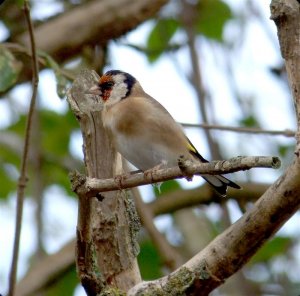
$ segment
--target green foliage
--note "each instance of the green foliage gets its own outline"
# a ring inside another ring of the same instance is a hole
[[[200,0],[197,6],[198,12],[198,16],[196,22],[196,27],[197,33],[203,35],[208,38],[221,42],[223,39],[223,30],[225,25],[228,20],[232,19],[232,15],[230,7],[224,2],[220,0]]]
[[[293,241],[291,237],[281,236],[276,236],[275,238],[265,244],[254,256],[250,261],[250,264],[260,263],[264,262],[268,262],[272,260],[274,257],[281,256],[285,254],[287,254],[287,252],[292,245]]]
[[[259,124],[255,116],[254,115],[250,115],[244,118],[239,121],[240,125],[246,127],[258,127],[259,125]]]
[[[17,147],[13,148],[4,146],[1,146],[0,153],[0,178],[1,182],[0,191],[0,198],[3,199],[7,197],[12,192],[16,191],[16,187],[18,176],[18,170],[20,166],[20,154],[22,147]]]
[[[56,281],[49,287],[45,293],[46,296],[58,296],[73,295],[75,289],[79,283],[78,280],[75,267],[73,267],[65,272],[62,276],[58,277]]]
[[[161,259],[157,250],[153,244],[150,240],[145,240],[141,242],[140,243],[140,252],[138,256],[138,261],[141,273],[143,280],[149,280],[158,278],[162,276],[161,268],[162,264]]]
[[[223,40],[222,36],[225,23],[233,17],[229,6],[221,0],[203,0],[198,2],[195,8],[197,10],[195,24],[196,33],[204,36],[210,39],[221,42]],[[162,19],[158,19],[155,23],[147,39],[147,55],[149,62],[154,63],[164,52],[180,48],[180,46],[171,43],[171,40],[177,31],[182,30],[182,26],[178,20],[174,18],[166,18]]]
[[[6,49],[2,47],[0,47],[0,92],[3,92],[7,90],[15,84],[17,80],[19,74],[21,70],[22,66],[21,62],[15,59],[14,55],[9,51]]]
[[[6,198],[8,195],[10,193],[16,190],[16,181],[11,174],[10,168],[11,169],[13,168],[6,163],[2,163],[2,160],[1,162],[2,170],[0,170],[0,178],[1,182],[0,191],[0,199]]]
[[[170,19],[161,19],[157,20],[153,28],[148,37],[147,44],[148,58],[149,62],[155,62],[166,50],[169,46],[170,41],[176,32],[179,27],[179,24],[177,20],[169,18]]]
[[[175,180],[171,180],[164,182],[159,186],[155,186],[153,187],[155,196],[158,197],[161,195],[173,192],[181,188],[180,183]]]
[[[286,145],[282,144],[277,147],[278,148],[278,152],[281,157],[287,157],[293,155],[294,149],[295,149],[294,144],[292,145]]]
[[[61,114],[48,110],[39,110],[39,117],[41,129],[40,135],[41,157],[42,169],[44,186],[57,185],[61,186],[68,194],[72,195],[68,174],[69,170],[63,165],[63,159],[70,159],[69,143],[70,145],[70,136],[74,130],[78,129],[78,124],[71,111]],[[1,166],[11,168],[0,170],[0,178],[4,181],[1,186],[0,193],[1,198],[7,197],[9,193],[16,189],[16,184],[17,180],[13,178],[10,173],[13,166],[18,170],[20,166],[20,154],[18,150],[2,148],[1,150],[0,157]],[[18,120],[10,126],[7,130],[13,133],[21,139],[23,139],[26,120],[26,115],[20,115]],[[29,179],[31,176],[33,170],[30,170]],[[30,188],[31,182],[27,185],[30,192]]]
[[[41,130],[41,136],[42,150],[54,155],[59,156],[64,156],[69,154],[68,149],[71,131],[78,127],[78,123],[77,123],[73,115],[70,110],[65,114],[60,114],[56,112],[49,110],[39,110],[39,115]],[[18,121],[11,125],[8,130],[14,132],[23,138],[25,124],[27,115],[21,115]]]

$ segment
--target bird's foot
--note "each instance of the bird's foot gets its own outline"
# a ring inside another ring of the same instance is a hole
[[[193,177],[193,175],[191,175],[188,171],[188,167],[191,162],[190,160],[186,159],[185,159],[183,155],[180,155],[177,161],[178,161],[178,165],[182,173],[187,181],[192,181]]]
[[[144,172],[145,177],[148,178],[149,174],[150,175],[152,183],[152,186],[156,188],[157,188],[158,192],[161,193],[160,186],[161,188],[162,182],[159,182],[153,183],[154,182],[153,177],[153,173],[154,175],[157,171],[166,167],[167,163],[166,161],[162,161],[161,163],[157,165],[152,168],[145,171]]]

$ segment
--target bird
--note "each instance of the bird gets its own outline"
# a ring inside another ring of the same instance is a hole
[[[177,165],[179,157],[194,162],[207,163],[208,161],[202,157],[195,147],[185,134],[181,125],[179,125],[165,108],[156,100],[145,92],[138,80],[128,73],[118,70],[109,70],[100,77],[98,83],[94,85],[89,89],[88,93],[96,96],[101,99],[103,104],[102,117],[103,126],[114,144],[117,151],[138,169],[144,172],[146,172],[154,168],[160,168],[173,167]],[[239,185],[221,175],[215,175],[203,174],[202,177],[222,196],[226,196],[227,187],[238,189],[242,188]]]

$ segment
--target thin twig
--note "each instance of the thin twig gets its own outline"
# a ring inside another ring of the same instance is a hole
[[[224,161],[214,161],[207,163],[191,163],[188,161],[184,161],[180,164],[180,168],[178,167],[156,170],[149,172],[130,175],[124,175],[109,179],[100,179],[85,177],[81,175],[77,172],[73,172],[70,177],[72,184],[72,190],[80,196],[93,197],[99,193],[130,188],[137,186],[156,183],[178,178],[186,178],[190,181],[193,175],[209,174],[213,175],[230,173],[243,170],[247,170],[255,167],[266,168],[279,168],[281,164],[279,157],[268,157],[260,156],[244,157],[240,156]]]
[[[226,131],[244,133],[260,134],[275,135],[283,136],[288,137],[295,137],[295,131],[289,129],[281,130],[266,130],[258,128],[244,127],[240,127],[228,126],[212,124],[208,124],[202,123],[204,124],[199,124],[181,123],[182,126],[187,127],[191,127],[208,129],[212,129]]]
[[[30,142],[30,138],[33,112],[36,100],[37,90],[39,80],[38,73],[38,65],[32,21],[31,20],[29,5],[28,0],[25,0],[24,3],[24,7],[23,7],[26,20],[30,37],[30,41],[32,54],[33,80],[32,81],[32,95],[27,119],[26,126],[24,146],[21,166],[20,177],[18,182],[17,193],[17,204],[15,226],[15,233],[13,249],[13,253],[10,272],[9,279],[9,285],[8,296],[14,296],[15,292],[16,277],[17,273],[19,252],[20,238],[22,222],[23,207],[24,201],[24,192],[26,187],[27,179],[26,175]]]

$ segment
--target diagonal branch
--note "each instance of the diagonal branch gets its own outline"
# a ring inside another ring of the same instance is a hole
[[[161,182],[176,178],[186,178],[191,179],[192,175],[203,174],[223,174],[230,173],[242,170],[247,170],[255,167],[274,168],[280,168],[280,160],[276,157],[265,157],[261,156],[243,157],[239,156],[225,161],[215,161],[207,163],[202,163],[196,164],[186,161],[181,164],[181,167],[176,167],[158,170],[147,173],[143,173],[132,175],[123,175],[119,177],[108,179],[98,179],[86,177],[86,178],[76,172],[71,173],[72,190],[76,192],[80,196],[87,196],[91,197],[95,196],[101,192],[104,192],[129,188],[137,186]]]

